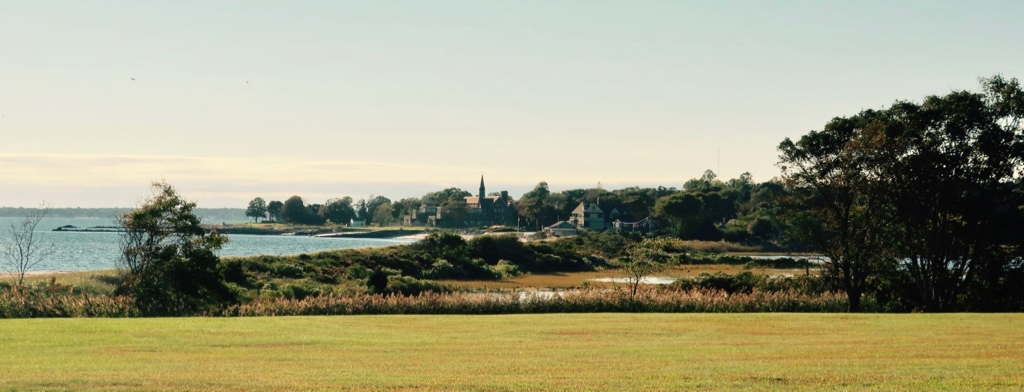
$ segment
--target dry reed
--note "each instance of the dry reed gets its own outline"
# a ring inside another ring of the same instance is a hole
[[[226,309],[223,315],[232,316],[349,315],[366,314],[489,314],[544,313],[639,312],[843,312],[847,307],[847,298],[838,294],[807,295],[782,292],[755,292],[744,294],[728,294],[722,291],[699,290],[679,291],[652,289],[642,290],[633,301],[621,290],[584,289],[556,292],[444,293],[429,292],[414,296],[381,295],[329,296],[311,297],[300,300],[279,298],[258,300]]]

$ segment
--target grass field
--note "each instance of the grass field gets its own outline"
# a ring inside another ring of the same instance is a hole
[[[1014,390],[1024,389],[1024,314],[927,314],[877,315],[775,314],[603,314],[480,316],[379,316],[248,318],[95,319],[36,319],[0,320],[0,390],[336,390],[340,389],[421,390],[610,390],[749,389]]]

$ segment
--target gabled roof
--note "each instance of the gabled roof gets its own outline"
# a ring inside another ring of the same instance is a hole
[[[546,228],[553,229],[574,229],[577,227],[565,221],[560,221]]]
[[[583,202],[581,202],[578,207],[575,208],[572,212],[573,214],[582,213],[584,212],[585,208],[585,206]]]

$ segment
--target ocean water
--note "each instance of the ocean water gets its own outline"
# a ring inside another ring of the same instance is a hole
[[[41,271],[78,271],[115,268],[119,255],[119,234],[115,232],[53,232],[54,228],[69,225],[79,227],[116,226],[114,219],[82,218],[45,218],[38,226],[36,232],[37,237],[44,246],[52,247],[53,252],[51,256],[35,266],[32,270]],[[297,236],[242,235],[229,235],[230,240],[218,254],[222,257],[231,256],[272,255],[288,255],[351,248],[377,247],[412,243],[407,240],[326,238]],[[0,244],[6,244],[10,238],[9,226],[24,219],[18,218],[0,217]],[[10,271],[11,267],[0,261],[0,272]]]

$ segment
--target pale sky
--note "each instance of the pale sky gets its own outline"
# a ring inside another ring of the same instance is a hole
[[[1024,2],[1016,1],[364,1],[288,1],[0,0],[0,206],[34,206],[45,200],[58,207],[129,207],[148,194],[148,183],[164,178],[201,207],[243,207],[255,196],[278,201],[296,194],[315,204],[339,196],[383,195],[395,200],[454,186],[475,192],[482,173],[490,191],[508,190],[515,198],[544,180],[555,190],[592,187],[679,186],[710,168],[726,179],[749,171],[759,183],[778,175],[776,146],[786,137],[797,138],[835,117],[958,89],[977,90],[977,78],[997,74],[1024,79]]]

